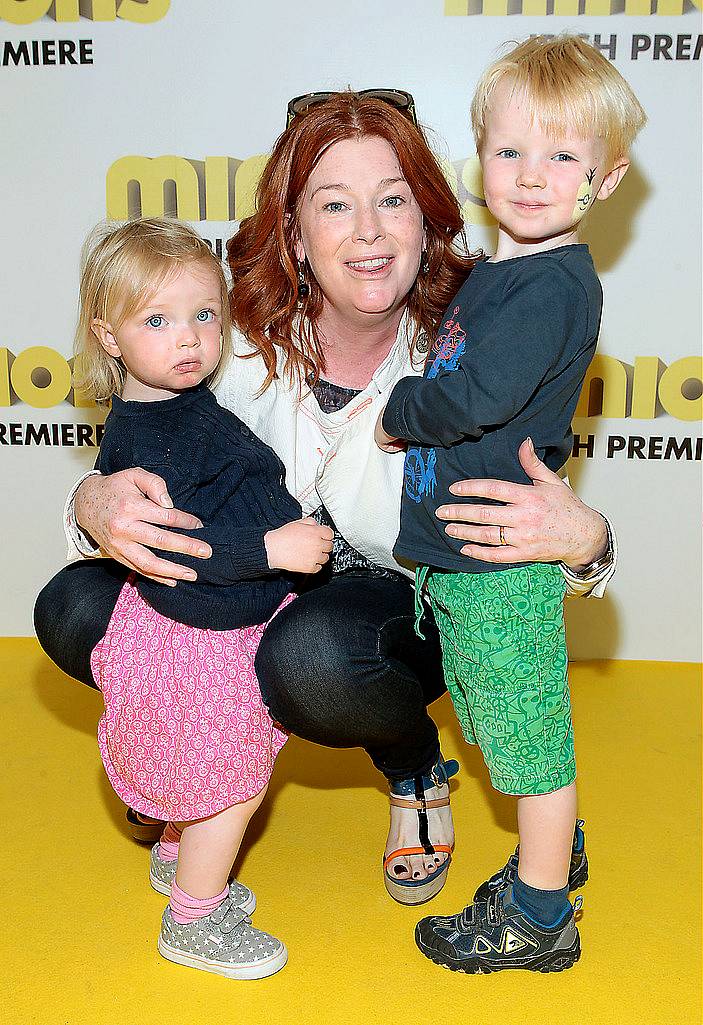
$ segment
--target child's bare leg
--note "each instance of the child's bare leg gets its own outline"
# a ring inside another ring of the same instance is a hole
[[[548,794],[536,796],[525,796],[518,798],[518,823],[520,843],[518,873],[521,880],[528,885],[543,890],[559,890],[567,884],[577,811],[576,784],[572,783],[568,786]]]
[[[242,838],[251,818],[260,805],[266,793],[266,787],[254,797],[208,818],[188,823],[177,823],[183,832],[179,848],[176,882],[179,888],[194,898],[208,898],[221,892],[227,884],[231,868],[238,853]]]
[[[248,823],[264,797],[265,789],[253,798],[208,818],[182,824],[182,836],[179,846],[177,873],[172,885],[170,902],[163,915],[158,947],[162,956],[176,963],[234,978],[255,979],[272,975],[287,963],[287,951],[282,942],[269,934],[254,928],[243,909],[233,903],[228,882],[229,873]]]

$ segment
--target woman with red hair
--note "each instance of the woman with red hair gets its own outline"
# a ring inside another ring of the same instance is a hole
[[[288,126],[276,143],[258,186],[256,214],[244,221],[228,246],[235,353],[216,392],[220,403],[236,412],[284,460],[287,485],[307,514],[332,527],[336,538],[330,564],[304,584],[301,595],[267,627],[256,659],[262,692],[273,717],[295,735],[332,747],[363,747],[390,784],[391,822],[384,860],[384,882],[391,896],[405,904],[420,904],[442,889],[454,844],[447,782],[458,766],[441,758],[437,730],[425,707],[444,691],[439,640],[431,623],[422,642],[415,634],[412,567],[399,565],[392,555],[399,519],[404,454],[380,452],[373,439],[375,421],[397,379],[418,372],[447,305],[471,270],[459,206],[415,119],[411,96],[393,89],[363,93],[313,94],[290,102]],[[62,570],[41,593],[35,613],[36,631],[45,650],[65,671],[91,685],[89,653],[103,634],[128,567],[170,585],[194,575],[178,558],[211,554],[190,530],[198,526],[193,517],[172,508],[161,478],[138,468],[108,477],[93,474],[78,484],[68,505],[68,532],[81,554],[95,555],[97,546],[112,559],[84,561]],[[603,516],[583,505],[563,482],[543,466],[526,441],[520,451],[525,484],[485,481],[457,482],[436,526],[466,541],[465,553],[490,561],[560,561],[571,593],[601,593],[613,567],[612,539]],[[453,496],[488,499],[487,504],[459,504]]]

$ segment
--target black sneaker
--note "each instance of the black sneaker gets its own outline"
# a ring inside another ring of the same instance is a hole
[[[457,915],[446,917],[429,917],[419,921],[415,931],[415,940],[422,953],[432,961],[451,970],[472,974],[487,974],[507,969],[520,969],[545,973],[561,971],[573,966],[580,956],[580,940],[573,913],[582,906],[578,897],[563,921],[548,929],[529,920],[513,902],[512,885],[493,894],[487,902],[474,903]]]
[[[504,867],[479,886],[474,895],[474,902],[487,901],[491,895],[503,889],[512,884],[517,874],[519,851],[519,844]],[[568,881],[568,886],[570,891],[576,890],[584,885],[588,879],[588,861],[585,850],[585,842],[581,844],[580,850],[576,848],[579,831],[583,839],[583,831],[584,821],[579,819],[577,823],[571,857]]]

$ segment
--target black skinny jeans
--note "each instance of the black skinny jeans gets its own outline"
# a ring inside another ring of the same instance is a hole
[[[272,621],[263,635],[255,663],[263,696],[272,716],[295,736],[332,748],[363,747],[377,768],[391,780],[427,772],[439,756],[437,729],[425,707],[444,692],[439,638],[428,611],[422,626],[427,640],[421,641],[414,633],[414,592],[408,581],[356,571],[336,576],[301,595]],[[95,688],[90,668],[90,653],[105,632],[127,570],[111,560],[80,561],[61,570],[40,593],[34,609],[35,630],[43,650],[67,674]]]

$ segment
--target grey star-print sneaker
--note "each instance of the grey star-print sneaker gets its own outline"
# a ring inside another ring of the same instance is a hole
[[[164,911],[158,945],[161,955],[172,962],[236,979],[258,979],[273,975],[287,963],[287,949],[280,940],[252,926],[250,918],[228,898],[209,915],[192,923],[181,925],[174,921],[169,905]]]
[[[166,861],[160,857],[160,844],[158,843],[152,847],[150,859],[150,872],[149,877],[152,888],[158,892],[167,896],[171,895],[171,888],[176,872],[177,861]],[[229,896],[233,904],[245,914],[250,915],[256,909],[256,898],[254,893],[248,888],[236,880],[230,880],[229,887]]]

